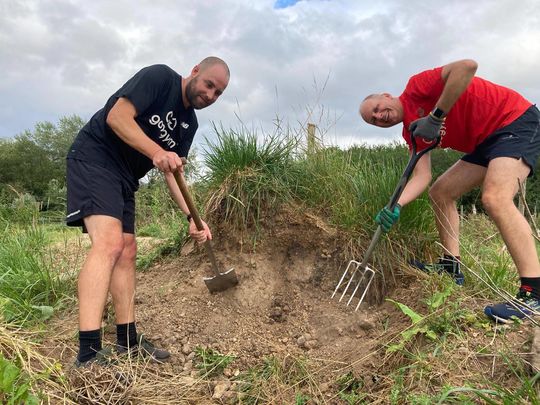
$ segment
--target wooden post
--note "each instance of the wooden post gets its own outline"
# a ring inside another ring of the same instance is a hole
[[[308,123],[307,130],[307,154],[311,154],[315,152],[317,148],[316,136],[315,135],[316,129],[316,125],[311,123]]]

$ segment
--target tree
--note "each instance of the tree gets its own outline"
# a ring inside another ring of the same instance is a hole
[[[73,115],[68,117],[62,117],[56,126],[49,122],[43,122],[37,123],[33,131],[27,130],[11,139],[0,140],[0,188],[7,189],[8,185],[22,192],[27,192],[41,200],[46,197],[51,180],[56,180],[56,184],[61,186],[65,184],[66,157],[68,149],[79,131],[84,124],[83,118]]]

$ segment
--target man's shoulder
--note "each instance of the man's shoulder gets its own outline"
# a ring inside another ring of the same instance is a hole
[[[172,69],[172,68],[165,64],[155,64],[144,67],[140,70],[142,71],[153,72],[157,74],[159,74],[178,75],[178,73]]]

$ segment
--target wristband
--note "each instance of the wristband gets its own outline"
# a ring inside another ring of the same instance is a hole
[[[431,116],[436,119],[441,121],[444,120],[445,114],[445,112],[441,109],[437,107],[435,107],[430,113]]]
[[[190,223],[191,219],[192,219],[192,215],[190,214],[189,213],[186,217],[188,223]]]

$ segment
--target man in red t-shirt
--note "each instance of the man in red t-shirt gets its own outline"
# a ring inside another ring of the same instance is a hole
[[[465,281],[460,266],[459,235],[459,219],[456,202],[459,197],[478,186],[482,186],[482,204],[497,226],[515,263],[521,279],[521,286],[516,300],[487,306],[483,312],[496,321],[507,322],[513,317],[523,318],[540,310],[540,266],[530,226],[512,201],[522,182],[533,173],[540,150],[540,111],[515,91],[475,76],[477,63],[471,60],[462,60],[412,76],[403,92],[398,98],[386,93],[369,95],[360,105],[360,114],[366,122],[381,127],[390,127],[402,122],[404,138],[411,148],[411,136],[415,137],[419,152],[440,136],[440,146],[467,153],[433,183],[429,191],[442,244],[445,250],[444,255],[436,264],[416,264],[425,271],[448,272],[460,286]],[[387,232],[398,219],[401,207],[417,198],[428,186],[432,179],[430,154],[421,157],[394,210],[384,208],[376,215],[376,221]]]

